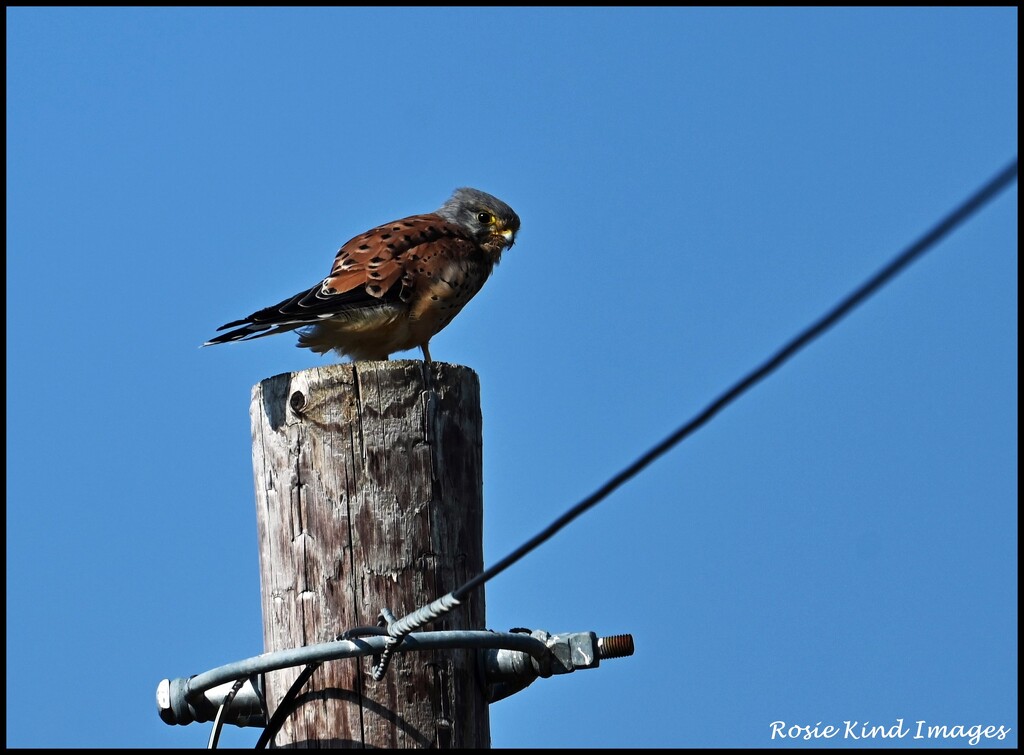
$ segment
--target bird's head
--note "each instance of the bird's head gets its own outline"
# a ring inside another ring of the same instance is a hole
[[[492,195],[473,188],[459,188],[454,191],[452,195],[437,212],[442,218],[463,228],[482,245],[496,249],[498,254],[513,245],[520,226],[520,220],[517,214],[506,204]]]

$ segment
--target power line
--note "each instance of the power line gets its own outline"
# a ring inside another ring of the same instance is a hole
[[[697,415],[612,478],[596,491],[571,508],[546,528],[507,556],[454,591],[451,595],[457,600],[464,599],[473,589],[493,578],[552,537],[571,522],[594,506],[661,456],[705,424],[721,410],[774,371],[804,347],[830,328],[986,204],[1017,178],[1018,162],[1016,156],[1013,161],[916,241],[824,315],[792,339],[767,360],[723,393]]]

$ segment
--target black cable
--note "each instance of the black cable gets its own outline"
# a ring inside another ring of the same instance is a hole
[[[818,320],[790,341],[773,356],[722,394],[700,413],[607,482],[595,492],[574,506],[545,529],[500,561],[451,593],[457,600],[461,600],[476,587],[493,578],[553,536],[576,518],[591,508],[674,446],[705,424],[722,409],[776,369],[806,345],[819,336],[879,289],[911,263],[1015,180],[1018,171],[1017,158],[925,234]]]
[[[284,695],[273,715],[266,725],[253,749],[265,749],[277,734],[290,714],[297,708],[296,699],[299,693],[316,670],[320,667],[323,663],[310,663],[302,670]]]
[[[218,708],[210,738],[208,742],[208,749],[216,749],[218,745],[221,731],[223,726],[224,716],[231,703],[241,688],[246,682],[247,678],[241,678],[235,681],[231,689]]]
[[[290,714],[298,707],[295,702],[300,692],[313,674],[323,664],[319,662],[307,664],[297,677],[281,699],[276,710],[266,725],[253,749],[265,749],[277,734]],[[386,629],[376,626],[360,626],[348,630],[337,636],[335,640],[349,640],[362,636],[374,636],[387,635]]]

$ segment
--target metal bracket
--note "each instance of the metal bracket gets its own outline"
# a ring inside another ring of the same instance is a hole
[[[520,651],[504,649],[490,649],[482,651],[485,676],[490,685],[489,702],[496,702],[524,689],[538,677],[545,678],[555,675],[570,673],[578,669],[598,668],[601,659],[630,656],[635,651],[632,636],[627,634],[600,638],[594,632],[579,632],[552,635],[543,630],[512,629],[512,633],[528,634],[544,643],[550,651],[541,660]]]
[[[234,682],[227,682],[205,690],[198,694],[187,695],[189,679],[178,678],[173,680],[165,679],[159,683],[156,694],[159,714],[164,722],[172,725],[211,721],[215,718],[218,710],[232,689]],[[253,726],[264,727],[266,723],[263,707],[263,691],[262,676],[258,676],[255,685],[252,677],[240,688],[224,711],[224,723],[230,723],[240,727]]]
[[[490,684],[490,703],[501,699],[525,688],[537,678],[569,673],[579,668],[596,668],[602,659],[633,655],[633,641],[630,635],[599,637],[591,631],[553,635],[541,630],[518,629],[508,633],[481,631],[430,631],[410,633],[394,651],[401,653],[435,649],[478,648],[482,653],[486,679]],[[166,724],[179,725],[214,720],[220,707],[227,698],[237,679],[248,679],[224,709],[223,722],[243,726],[266,726],[262,678],[266,672],[310,663],[380,654],[392,638],[383,636],[367,636],[274,652],[236,662],[190,677],[161,680],[156,695],[159,715]]]

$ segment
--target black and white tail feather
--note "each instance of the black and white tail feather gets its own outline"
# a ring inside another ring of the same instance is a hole
[[[369,309],[389,310],[392,306],[389,295],[375,298],[361,288],[350,291],[340,295],[326,292],[326,280],[278,304],[258,311],[242,319],[227,323],[219,327],[217,331],[235,329],[213,338],[201,345],[207,346],[240,341],[247,341],[315,325],[329,319],[345,319],[357,312],[364,313]]]

